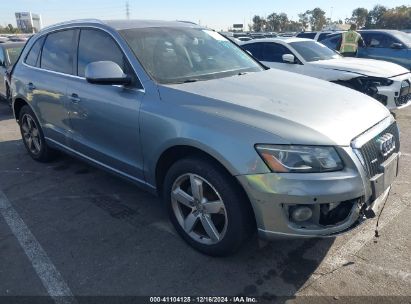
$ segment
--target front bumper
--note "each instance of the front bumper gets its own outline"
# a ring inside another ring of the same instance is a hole
[[[297,174],[293,173],[283,174],[272,173],[266,174],[236,176],[247,193],[253,206],[260,237],[267,239],[290,238],[325,237],[334,236],[348,231],[356,227],[363,222],[366,218],[375,216],[379,211],[389,193],[390,185],[378,193],[378,198],[373,197],[373,184],[351,147],[339,148],[339,153],[347,167],[343,171],[323,173],[311,173]],[[307,206],[313,210],[313,219],[308,222],[295,222],[290,215],[290,210],[296,206]],[[336,214],[340,213],[344,216],[337,216],[334,221],[333,218],[324,218],[323,210],[337,204]]]
[[[394,81],[392,85],[388,86],[378,86],[377,88],[378,92],[375,98],[384,104],[387,108],[391,110],[404,108],[411,105],[411,91],[404,92],[402,85],[404,81],[411,85],[411,77],[409,73],[405,75],[400,75],[390,79]]]

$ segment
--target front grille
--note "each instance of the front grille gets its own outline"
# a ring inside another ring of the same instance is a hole
[[[401,88],[400,92],[399,97],[395,98],[396,105],[399,106],[406,104],[410,99],[411,101],[411,85],[409,81],[408,80],[404,80],[401,84]]]
[[[372,139],[363,145],[359,150],[363,158],[365,167],[370,177],[372,177],[377,174],[382,172],[380,166],[383,162],[387,160],[392,154],[398,152],[400,148],[400,141],[399,132],[396,121],[387,128]],[[395,144],[395,149],[385,156],[381,153],[380,148],[378,141],[378,138],[386,133],[390,133],[394,136]]]
[[[397,106],[401,106],[407,103],[411,100],[411,93],[407,93],[409,94],[403,95],[395,99],[395,102]]]

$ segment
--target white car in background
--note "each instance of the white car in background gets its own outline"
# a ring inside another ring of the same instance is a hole
[[[390,109],[402,108],[411,105],[411,75],[410,71],[399,65],[384,61],[370,59],[356,58],[344,58],[340,54],[313,40],[293,37],[294,38],[279,38],[254,40],[241,43],[243,48],[268,67],[284,70],[318,78],[339,84],[348,87],[366,94],[376,99]]]

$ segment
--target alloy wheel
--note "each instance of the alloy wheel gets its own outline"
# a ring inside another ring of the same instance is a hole
[[[30,151],[32,153],[36,155],[40,154],[41,148],[41,142],[39,129],[34,119],[29,114],[25,114],[22,118],[21,126],[24,140],[26,145]]]
[[[227,212],[223,201],[217,190],[205,179],[195,174],[187,173],[177,178],[172,187],[171,198],[172,208],[178,222],[185,232],[194,240],[203,244],[210,245],[216,244],[223,239],[227,229],[228,221]]]

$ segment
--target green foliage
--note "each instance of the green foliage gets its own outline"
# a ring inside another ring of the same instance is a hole
[[[14,34],[21,33],[21,32],[18,28],[14,28],[12,24],[9,24],[5,27],[0,26],[0,34]]]
[[[290,20],[286,13],[271,13],[266,19],[257,15],[253,17],[253,22],[250,26],[250,29],[257,32],[266,31],[284,32],[285,31],[298,31],[306,29],[310,26],[312,30],[322,30],[325,25],[334,23],[339,24],[343,24],[342,20],[334,21],[326,17],[325,11],[318,7],[308,11],[298,14],[299,20],[297,21]],[[376,5],[373,9],[369,11],[365,8],[360,7],[353,10],[351,17],[345,20],[346,23],[355,23],[358,28],[399,29],[411,29],[411,6],[407,5],[400,6],[390,9],[381,5]]]
[[[357,8],[353,10],[351,20],[350,18],[350,23],[353,23],[357,25],[357,28],[363,28],[366,23],[368,15],[369,14],[367,9],[365,8]]]

